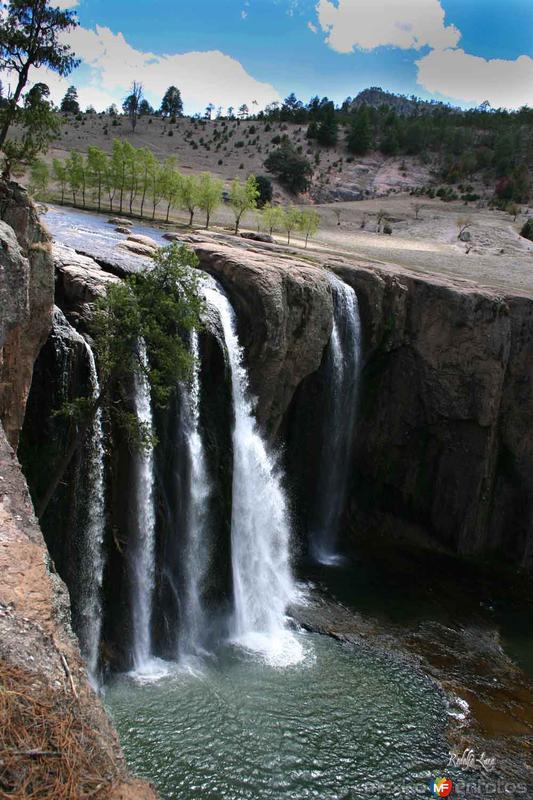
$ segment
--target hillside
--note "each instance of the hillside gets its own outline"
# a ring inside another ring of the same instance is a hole
[[[353,157],[346,151],[344,129],[340,132],[338,144],[328,149],[306,139],[307,126],[288,122],[274,122],[239,120],[216,120],[210,121],[180,118],[175,123],[157,116],[140,117],[134,134],[127,118],[85,113],[80,119],[70,116],[64,117],[60,136],[49,152],[46,160],[50,163],[54,157],[64,158],[73,149],[86,154],[88,145],[97,145],[110,154],[114,138],[126,139],[137,147],[147,147],[162,161],[170,156],[176,156],[180,170],[194,173],[208,171],[228,182],[235,177],[265,173],[264,160],[278,146],[281,136],[287,136],[296,149],[301,151],[314,165],[312,199],[320,202],[345,201],[385,195],[389,192],[423,186],[432,182],[431,165],[424,165],[415,157],[391,157],[378,152],[371,152],[363,156]],[[285,201],[292,199],[275,180],[277,199]]]

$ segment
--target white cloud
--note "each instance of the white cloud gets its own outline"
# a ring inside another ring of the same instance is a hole
[[[447,49],[442,51],[434,50],[417,62],[418,70],[418,82],[428,90],[462,102],[479,104],[487,99],[493,107],[517,108],[523,105],[533,106],[533,59],[524,54],[515,60],[487,59],[465,53],[462,49]]]
[[[445,14],[439,0],[382,0],[378,3],[374,0],[319,0],[316,9],[322,30],[326,33],[326,42],[333,49],[342,53],[349,53],[355,48],[371,50],[381,46],[393,46],[403,49],[418,49],[425,46],[441,49],[457,45],[461,34],[455,26],[445,24]]]
[[[62,9],[72,9],[79,6],[79,0],[53,0],[50,4],[54,7]]]
[[[115,33],[106,27],[96,26],[95,30],[79,27],[65,35],[65,39],[90,70],[89,80],[77,81],[75,72],[66,79],[61,79],[45,70],[34,71],[31,79],[48,82],[55,102],[59,102],[69,84],[77,85],[82,107],[90,104],[100,111],[113,102],[121,103],[134,79],[142,82],[146,96],[154,104],[158,104],[169,85],[174,84],[180,88],[187,113],[203,111],[208,103],[212,102],[216,105],[239,107],[243,102],[250,106],[254,100],[260,109],[272,101],[280,101],[281,97],[272,85],[255,80],[237,60],[219,51],[190,52],[178,54],[158,55],[137,50],[128,43],[122,33]]]
[[[242,10],[241,13],[241,17],[244,21],[247,18],[248,14],[249,13],[245,10]]]
[[[307,24],[308,29],[313,33],[316,34],[318,33],[318,29],[310,20]]]

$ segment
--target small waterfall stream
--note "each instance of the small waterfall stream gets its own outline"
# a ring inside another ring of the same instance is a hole
[[[359,376],[361,357],[361,327],[357,297],[353,289],[330,273],[329,277],[332,288],[334,308],[334,324],[326,358],[326,376],[322,434],[323,440],[321,467],[314,497],[313,520],[310,532],[311,555],[317,563],[332,564],[338,562],[337,545],[340,523],[346,497],[353,435],[356,418]]]
[[[90,678],[94,685],[98,685],[98,672],[99,650],[102,621],[102,585],[104,565],[103,546],[106,522],[105,503],[104,444],[102,412],[98,409],[89,433],[87,443],[86,477],[87,511],[84,534],[82,565],[80,580],[80,600],[82,629],[79,633],[82,652],[86,659]],[[89,377],[92,399],[99,398],[100,388],[94,354],[84,339],[90,373]]]
[[[207,612],[204,599],[204,591],[207,578],[211,554],[210,503],[212,488],[208,473],[205,449],[200,428],[200,358],[198,332],[191,331],[191,352],[194,359],[193,370],[190,382],[182,387],[182,423],[188,460],[188,479],[184,563],[184,591],[183,628],[180,646],[181,654],[200,654],[204,651],[208,625]]]
[[[83,456],[79,470],[79,491],[74,498],[73,521],[76,531],[75,569],[71,576],[76,585],[70,587],[73,594],[73,619],[82,654],[86,662],[90,681],[96,689],[99,683],[99,652],[102,624],[102,586],[104,566],[104,542],[106,519],[104,438],[102,411],[98,410],[88,431],[83,446]],[[57,307],[54,311],[54,337],[61,402],[70,400],[75,371],[88,371],[88,379],[84,378],[85,387],[92,399],[97,399],[101,390],[93,351],[87,341],[68,321]]]
[[[132,590],[133,648],[134,671],[140,674],[150,669],[152,648],[151,631],[153,596],[155,577],[155,519],[154,496],[154,465],[153,448],[135,455],[135,482],[133,504],[135,517],[133,521],[136,535],[130,559]],[[136,375],[134,383],[134,409],[140,424],[152,430],[153,422],[149,383],[145,375]],[[145,343],[139,342],[139,360],[145,368],[148,362]]]
[[[285,618],[287,607],[297,594],[290,566],[290,527],[287,503],[276,464],[257,428],[249,395],[248,377],[243,362],[243,353],[237,335],[235,314],[229,300],[214,281],[208,284],[204,290],[207,302],[218,310],[226,344],[231,375],[234,412],[233,447],[232,564],[234,595],[233,639],[244,647],[261,653],[271,661],[289,663],[301,657],[300,645],[285,630]]]

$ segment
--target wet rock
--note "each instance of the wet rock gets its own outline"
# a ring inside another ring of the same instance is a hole
[[[460,241],[467,243],[471,241],[471,232],[467,230],[465,230],[460,232],[459,237]]]
[[[115,232],[122,234],[129,235],[131,230],[127,227],[123,226],[118,226],[116,227],[115,228]]]
[[[175,241],[181,241],[183,238],[183,234],[176,232],[167,232],[163,234],[163,238],[167,240],[172,242]]]

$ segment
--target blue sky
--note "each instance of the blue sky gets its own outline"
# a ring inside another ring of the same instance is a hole
[[[134,0],[79,0],[75,7],[81,27],[70,37],[84,64],[66,81],[48,76],[56,100],[69,82],[77,85],[82,104],[93,104],[98,110],[113,101],[120,102],[133,78],[143,81],[147,98],[157,105],[165,88],[171,83],[181,87],[188,113],[202,111],[208,102],[226,107],[256,100],[259,107],[282,98],[294,90],[304,101],[314,94],[327,95],[338,101],[372,84],[397,92],[448,100],[468,107],[488,99],[493,106],[533,105],[533,0],[195,0]],[[71,0],[56,0],[66,8]]]

